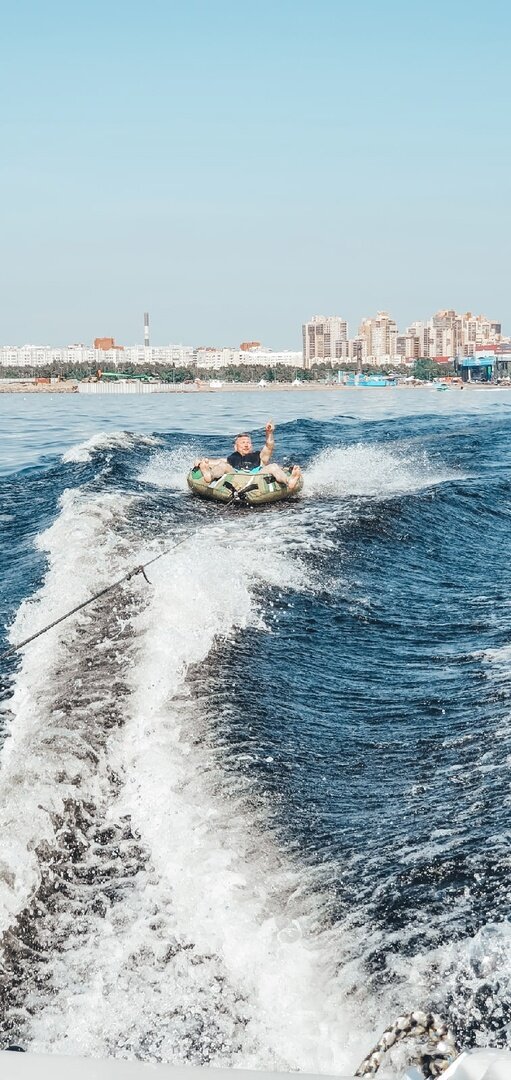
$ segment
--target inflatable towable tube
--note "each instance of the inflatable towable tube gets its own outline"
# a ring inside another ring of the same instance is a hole
[[[232,502],[244,505],[261,505],[295,497],[301,490],[303,486],[303,480],[301,476],[294,490],[290,491],[286,485],[277,481],[270,475],[259,473],[248,473],[244,471],[235,471],[225,474],[219,479],[207,484],[199,468],[195,468],[188,474],[187,482],[193,494],[203,498],[210,499],[224,504]],[[290,469],[283,470],[290,476]]]

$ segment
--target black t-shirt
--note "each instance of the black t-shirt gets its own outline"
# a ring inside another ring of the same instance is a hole
[[[239,452],[236,451],[226,458],[231,467],[237,470],[249,471],[261,465],[260,452],[256,451],[242,456]]]

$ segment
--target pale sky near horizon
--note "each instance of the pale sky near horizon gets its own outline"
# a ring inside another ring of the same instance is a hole
[[[431,2],[316,0],[131,0],[20,0],[1,9],[2,57],[0,68],[3,140],[0,193],[2,208],[0,343],[68,344],[108,334],[124,345],[143,342],[143,311],[150,311],[152,343],[237,345],[242,339],[259,339],[272,348],[300,348],[302,322],[314,313],[342,315],[354,335],[360,318],[386,308],[402,327],[443,307],[484,312],[511,334],[511,297],[508,282],[510,227],[510,7],[504,0]]]

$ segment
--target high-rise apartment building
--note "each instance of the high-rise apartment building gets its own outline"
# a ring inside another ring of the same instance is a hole
[[[446,309],[437,312],[430,321],[430,356],[437,356],[450,357],[472,355],[476,346],[499,343],[501,335],[501,324],[489,320],[485,315],[473,315],[471,311],[460,314],[452,309]]]
[[[398,334],[396,340],[396,354],[402,361],[411,361],[417,359],[422,356],[426,355],[421,348],[421,338],[412,328],[408,328],[405,334]]]
[[[501,324],[493,322],[483,315],[473,315],[470,311],[460,317],[461,325],[461,346],[459,353],[463,352],[467,355],[472,353],[475,346],[498,342],[501,336]],[[465,348],[470,345],[469,354]]]
[[[385,311],[378,311],[375,318],[367,318],[362,321],[359,330],[359,335],[363,340],[365,344],[364,352],[367,359],[371,358],[377,361],[386,358],[394,358],[397,354],[397,341],[398,331],[396,321]]]
[[[347,322],[341,319],[316,316],[303,326],[303,344],[304,366],[309,368],[314,361],[355,361],[359,367],[364,362],[371,364],[385,364],[397,361],[412,363],[417,359],[427,357],[446,360],[471,355],[476,351],[491,347],[500,351],[509,339],[503,339],[501,324],[482,315],[475,315],[471,312],[459,313],[452,309],[438,310],[428,321],[414,321],[400,334],[395,321],[386,311],[378,311],[375,317],[362,319],[357,338],[348,339]]]
[[[403,355],[407,358],[423,358],[431,356],[431,349],[432,335],[430,322],[420,321],[414,321],[406,330],[406,337],[408,341],[407,349]]]
[[[323,362],[328,361],[334,362],[343,356],[342,345],[348,340],[348,326],[347,321],[335,316],[328,317],[320,316],[313,316],[311,320],[302,326],[303,342],[303,364],[305,368],[310,368],[315,361]]]

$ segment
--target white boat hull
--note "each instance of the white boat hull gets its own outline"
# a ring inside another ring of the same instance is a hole
[[[0,1075],[3,1080],[280,1080],[346,1080],[354,1078],[338,1076],[332,1077],[301,1073],[270,1073],[220,1068],[213,1068],[144,1063],[130,1060],[116,1059],[101,1060],[71,1057],[38,1055],[27,1053],[0,1051]],[[485,1049],[464,1053],[442,1074],[442,1080],[511,1080],[511,1052]],[[413,1066],[400,1076],[396,1075],[395,1080],[421,1080],[422,1072]]]

